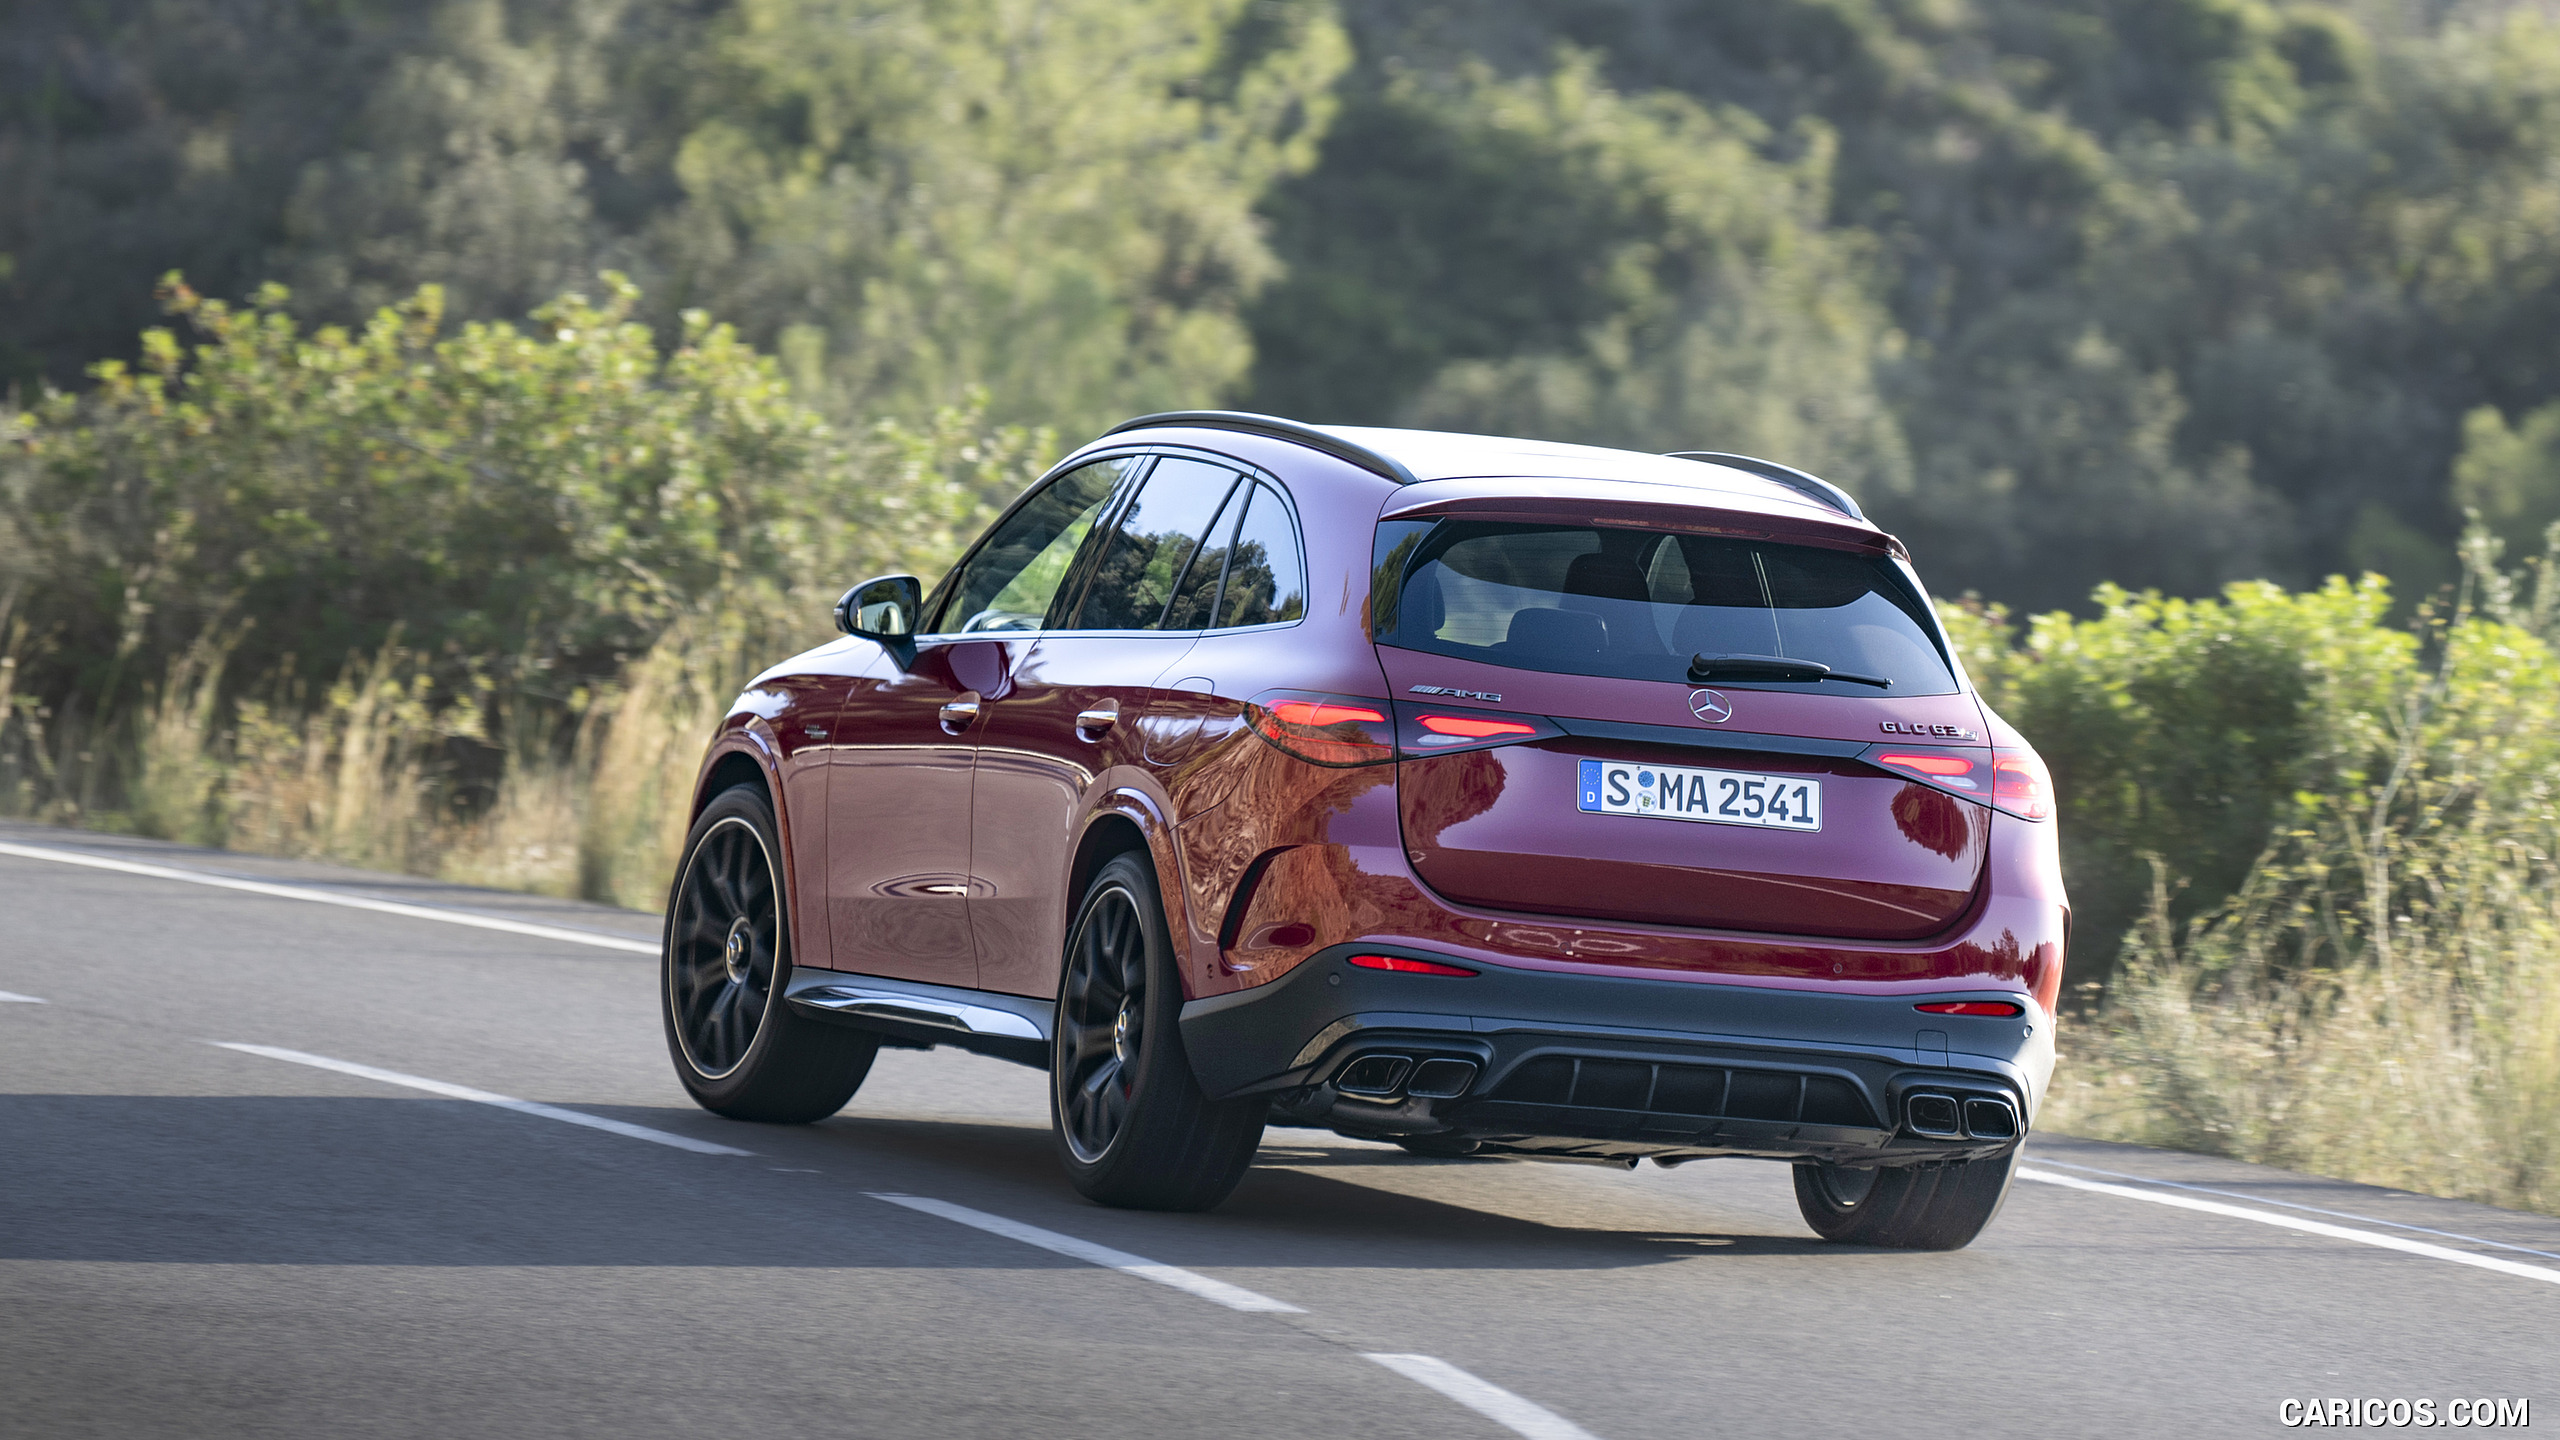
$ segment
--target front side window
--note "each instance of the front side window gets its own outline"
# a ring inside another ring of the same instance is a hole
[[[1146,630],[1165,628],[1169,605],[1181,590],[1197,597],[1197,576],[1186,584],[1195,557],[1239,484],[1236,471],[1193,459],[1169,456],[1160,460],[1113,526],[1071,629]],[[1216,586],[1216,574],[1203,567],[1209,586]]]
[[[1121,457],[1084,466],[1052,480],[1042,491],[1003,520],[964,565],[933,627],[936,634],[1040,630],[1077,554],[1118,485],[1144,463],[1144,457]]]
[[[1557,526],[1453,520],[1397,538],[1405,558],[1383,557],[1381,580],[1403,577],[1392,603],[1377,608],[1380,643],[1528,669],[1617,678],[1681,681],[1722,674],[1743,683],[1801,684],[1829,691],[1900,695],[1951,694],[1957,687],[1917,598],[1886,557],[1827,548],[1613,527]],[[1783,662],[1807,662],[1834,672],[1831,678]]]

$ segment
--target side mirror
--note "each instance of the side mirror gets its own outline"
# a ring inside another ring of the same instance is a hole
[[[904,663],[909,656],[924,597],[920,581],[912,575],[891,575],[866,581],[845,592],[835,607],[835,621],[842,632],[882,643]]]

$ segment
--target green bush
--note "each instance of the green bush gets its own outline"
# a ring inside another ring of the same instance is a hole
[[[448,734],[568,735],[580,707],[683,617],[715,609],[770,617],[774,652],[827,633],[823,598],[868,570],[937,565],[1036,470],[1051,441],[1020,429],[985,434],[970,415],[946,411],[931,426],[842,433],[796,399],[774,363],[695,311],[669,348],[631,318],[637,292],[613,276],[604,302],[567,295],[535,311],[530,328],[479,322],[448,331],[432,286],[355,330],[299,328],[272,287],[244,310],[199,297],[171,277],[163,297],[192,340],[164,328],[145,334],[141,369],[102,363],[93,388],[8,416],[0,469],[0,697],[20,723],[0,740],[0,772],[60,814],[141,801],[137,726],[219,729],[242,694],[296,711],[346,672],[398,649],[436,716],[467,700],[480,712]]]
[[[2300,823],[2307,809],[2369,770],[2390,742],[2389,711],[2418,670],[2418,637],[2386,623],[2391,601],[2383,581],[2369,577],[2297,594],[2260,581],[2230,585],[2219,600],[2188,601],[2100,586],[2091,619],[2060,612],[2033,617],[2018,644],[2008,644],[1998,612],[1958,611],[1969,667],[1995,709],[2031,739],[2052,768],[2061,803],[2061,837],[2075,911],[2073,974],[2080,981],[2104,981],[2124,936],[2147,909],[2152,887],[2148,856],[2167,857],[2179,879],[2172,909],[2181,919],[2234,894],[2275,835]]]
[[[2076,924],[2071,974],[2082,986],[2047,1127],[2212,1151],[2379,1183],[2549,1209],[2560,1203],[2560,728],[2560,661],[2549,642],[2556,594],[2540,582],[2529,600],[2495,565],[2496,543],[2476,534],[2466,553],[2470,581],[2450,607],[2395,626],[2383,582],[2334,580],[2312,593],[2234,584],[2216,601],[2180,602],[2101,587],[2096,617],[2039,616],[2014,640],[1997,612],[1958,608],[1954,626],[1985,692],[2053,764]]]

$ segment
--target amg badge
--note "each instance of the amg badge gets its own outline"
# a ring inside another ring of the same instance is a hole
[[[1479,700],[1498,704],[1504,698],[1499,693],[1426,685],[1410,686],[1410,693]]]

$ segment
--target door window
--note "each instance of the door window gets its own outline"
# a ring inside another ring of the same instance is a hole
[[[1227,560],[1226,575],[1218,609],[1218,625],[1224,629],[1299,620],[1305,612],[1305,586],[1297,528],[1288,508],[1270,484],[1255,484]]]
[[[1121,457],[1084,466],[1059,477],[1005,519],[969,559],[950,586],[950,595],[934,624],[934,634],[1039,630],[1078,552],[1118,485],[1145,463],[1144,457]]]
[[[1170,602],[1238,481],[1234,471],[1181,456],[1160,459],[1112,529],[1072,629],[1149,630],[1164,628]]]

